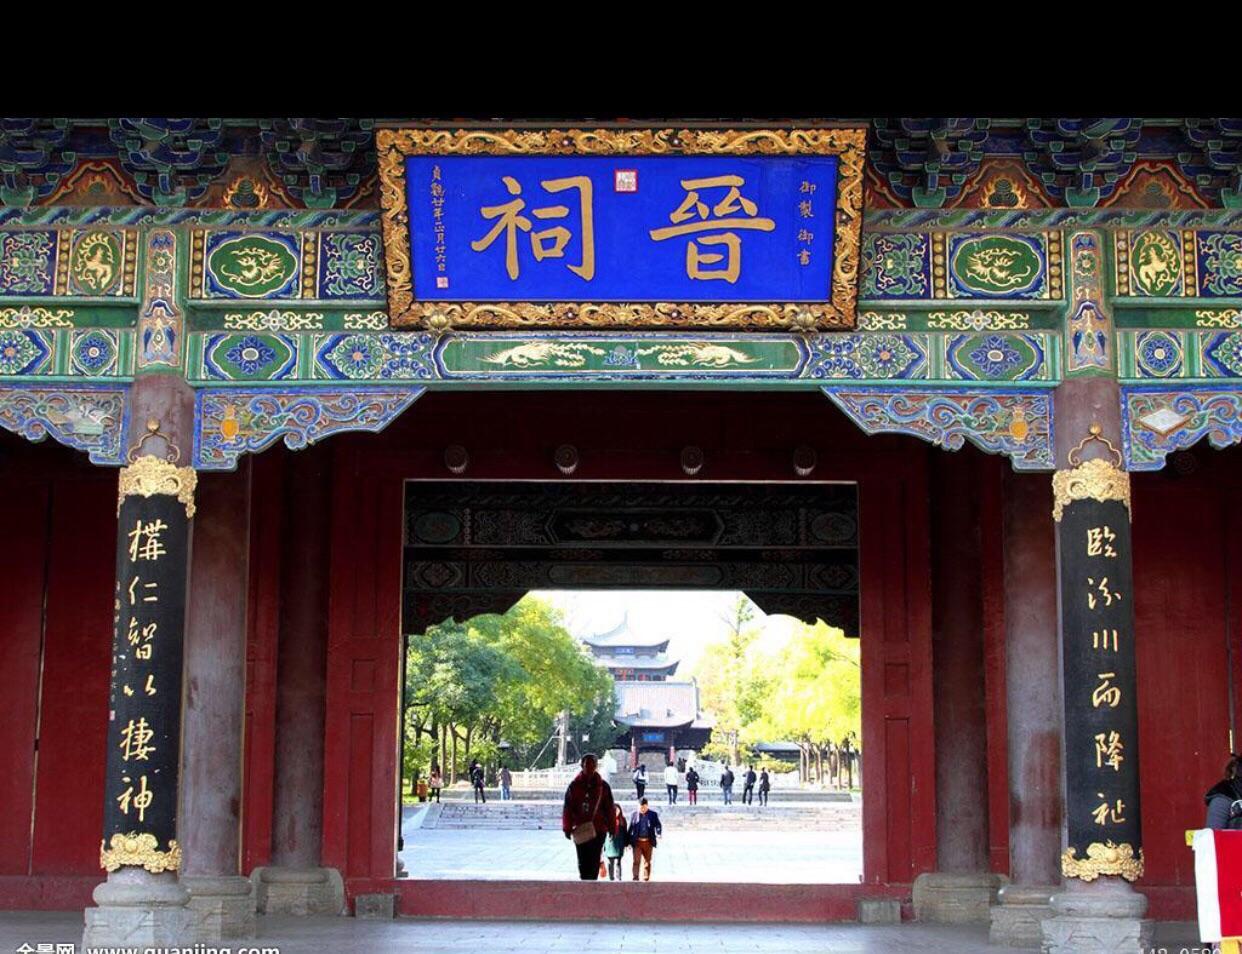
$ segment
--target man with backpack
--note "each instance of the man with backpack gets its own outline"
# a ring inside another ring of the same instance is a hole
[[[636,791],[636,798],[640,800],[643,798],[647,782],[647,770],[645,764],[640,763],[635,769],[632,776]]]

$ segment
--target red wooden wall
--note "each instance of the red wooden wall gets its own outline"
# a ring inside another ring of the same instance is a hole
[[[399,472],[373,467],[371,450],[365,443],[339,444],[334,455],[331,572],[327,674],[323,862],[340,870],[352,894],[389,885],[396,871],[398,724],[400,658],[400,585],[402,569],[403,486]]]
[[[1132,476],[1136,648],[1138,673],[1141,809],[1146,873],[1140,885],[1150,898],[1152,917],[1193,919],[1193,853],[1185,846],[1184,831],[1204,824],[1204,792],[1219,779],[1229,755],[1231,677],[1236,699],[1240,687],[1242,584],[1242,522],[1237,511],[1242,492],[1242,454],[1197,448],[1193,459],[1198,461],[1198,471],[1183,476],[1173,470]]]
[[[102,876],[97,862],[101,828],[116,529],[116,471],[89,467],[76,453],[54,446],[30,446],[6,436],[0,461],[0,527],[4,528],[0,559],[4,598],[0,600],[0,672],[5,673],[6,715],[0,722],[0,751],[5,752],[5,771],[0,774],[0,907],[49,908],[83,906]]]
[[[928,505],[925,455],[917,452],[858,468],[860,523],[861,641],[863,694],[863,774],[864,880],[870,883],[908,883],[923,871],[934,870],[936,861],[936,819],[932,679]]]

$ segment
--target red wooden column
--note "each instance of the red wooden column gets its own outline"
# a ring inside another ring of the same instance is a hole
[[[1004,482],[1003,566],[1004,570],[1006,699],[1008,767],[1008,845],[1011,884],[1002,888],[991,914],[991,938],[994,943],[1036,947],[1042,940],[1041,921],[1050,915],[1049,900],[1061,878],[1057,862],[1061,845],[1061,709],[1055,556],[1051,487],[1045,475],[1008,473]]]
[[[281,561],[271,863],[252,872],[259,912],[298,914],[339,913],[344,902],[339,872],[322,861],[328,585],[332,496],[331,445],[325,444],[292,454],[287,460],[281,503],[283,507],[283,552]]]
[[[282,561],[283,491],[284,465],[289,453],[282,448],[275,448],[251,459],[251,498],[249,595],[247,613],[245,745],[244,751],[242,872],[249,875],[255,868],[271,864],[276,734],[277,660],[280,617],[280,587]]]
[[[990,871],[989,845],[988,756],[984,638],[985,633],[982,546],[984,461],[972,452],[958,454],[930,451],[932,629],[937,811],[937,871],[920,875],[914,884],[914,910],[920,921],[965,922],[985,920],[1001,879]]]
[[[182,776],[179,839],[185,857],[182,882],[190,892],[196,939],[202,942],[255,935],[255,907],[250,881],[240,874],[242,759],[250,521],[250,458],[243,458],[236,472],[204,475],[199,486],[186,630]]]

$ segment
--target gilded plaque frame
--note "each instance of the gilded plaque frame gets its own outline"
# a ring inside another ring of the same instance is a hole
[[[381,128],[376,132],[389,308],[392,324],[398,328],[498,330],[549,329],[742,330],[827,331],[855,328],[866,132],[862,127],[805,126],[781,128],[643,128],[623,127],[580,129]],[[404,158],[413,155],[829,155],[838,157],[834,256],[829,299],[822,302],[773,303],[669,302],[531,302],[517,301],[443,302],[414,299]]]

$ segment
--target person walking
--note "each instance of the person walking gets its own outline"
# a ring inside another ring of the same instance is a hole
[[[662,826],[658,813],[650,809],[646,798],[642,798],[638,811],[632,814],[629,827],[629,837],[633,852],[633,867],[632,872],[634,881],[640,880],[640,870],[642,881],[650,881],[653,853],[658,837],[662,835]]]
[[[469,770],[469,776],[474,792],[474,800],[477,805],[479,802],[486,803],[486,799],[484,787],[484,771],[482,766],[477,759],[472,761]]]
[[[768,803],[768,797],[771,786],[771,781],[768,771],[765,767],[760,773],[758,785],[759,797],[761,806],[766,806]]]
[[[731,768],[727,766],[721,776],[720,783],[722,791],[723,805],[732,805],[732,792],[735,776]]]
[[[511,790],[512,782],[512,776],[510,770],[506,766],[501,768],[499,775],[502,801],[512,800]]]
[[[690,766],[686,773],[686,788],[688,795],[688,804],[693,805],[697,805],[697,794],[700,777],[695,768]]]
[[[640,763],[635,769],[632,776],[636,791],[636,798],[641,799],[644,795],[648,779],[646,765]]]
[[[428,785],[429,789],[428,801],[434,800],[439,804],[443,780],[441,770],[439,764],[433,762],[431,766]]]
[[[671,760],[664,770],[663,777],[667,792],[669,805],[676,804],[678,792],[679,775],[675,764]]]
[[[615,831],[616,810],[610,787],[597,771],[598,760],[596,755],[589,753],[581,757],[581,770],[567,786],[562,813],[562,827],[565,837],[573,841],[576,849],[580,880],[598,880],[601,866],[601,857],[606,837]]]
[[[609,880],[621,881],[623,872],[622,865],[624,852],[629,843],[629,827],[620,805],[614,805],[614,811],[615,823],[613,831],[606,836],[604,846],[604,855],[607,860],[607,871]]]
[[[744,804],[753,804],[754,796],[754,789],[757,777],[752,764],[750,764],[744,777],[744,786],[742,798]]]

